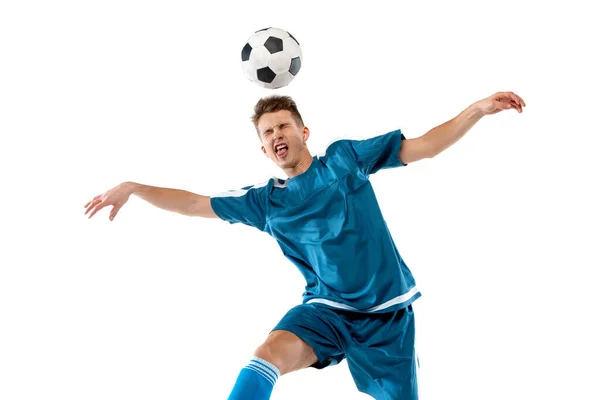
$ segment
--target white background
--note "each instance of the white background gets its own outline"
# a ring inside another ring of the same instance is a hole
[[[342,3],[264,2],[131,1],[3,1],[0,10],[0,164],[2,181],[0,275],[0,400],[88,399],[226,399],[240,369],[284,313],[300,301],[305,282],[270,237],[246,226],[186,217],[157,209],[134,197],[111,223],[106,208],[89,221],[82,206],[93,197],[126,180],[210,194],[284,176],[262,153],[249,118],[259,97],[273,93],[248,81],[240,69],[240,51],[253,31],[273,25],[290,31],[300,42],[304,54],[302,70],[290,85],[276,92],[293,96],[312,134],[308,146],[314,155],[338,137],[371,137],[400,127],[410,139],[453,117],[471,103],[501,90],[515,91],[528,103],[523,114],[511,111],[484,118],[462,140],[436,158],[371,176],[381,205],[400,252],[414,273],[424,297],[415,302],[422,399],[599,399],[598,289],[598,102],[597,19],[586,2],[476,1],[443,1]],[[356,390],[345,363],[322,371],[306,370],[282,377],[275,387],[272,399],[368,399]]]

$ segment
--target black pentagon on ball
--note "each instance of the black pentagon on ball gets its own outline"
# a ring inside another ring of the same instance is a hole
[[[279,38],[271,36],[265,41],[264,45],[271,54],[277,53],[278,52],[283,51],[283,40]]]
[[[272,27],[268,27],[266,28],[260,29],[254,32],[257,33],[258,32],[267,30],[271,28]]]
[[[241,55],[242,61],[248,61],[252,50],[252,48],[249,43],[246,43],[242,50]]]
[[[289,72],[293,75],[295,76],[299,71],[301,67],[301,61],[300,57],[294,57],[296,58],[292,58],[290,65]]]
[[[267,83],[270,83],[275,79],[276,75],[269,67],[265,67],[257,70],[257,77],[259,81]]]

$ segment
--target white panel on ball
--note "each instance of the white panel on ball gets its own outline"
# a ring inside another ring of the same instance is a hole
[[[291,73],[286,71],[286,72],[277,75],[276,77],[271,84],[270,88],[274,89],[282,87],[287,85],[291,82],[294,77]]]
[[[271,55],[267,49],[263,46],[259,46],[261,47],[254,48],[251,50],[249,62],[253,68],[258,69],[263,68],[268,66],[271,59]]]
[[[254,48],[256,48],[264,44],[264,43],[270,35],[266,31],[262,30],[264,31],[259,31],[254,33],[248,40],[248,43]]]
[[[289,71],[290,66],[291,62],[291,57],[287,53],[282,51],[271,55],[268,65],[275,74],[281,74]]]
[[[290,58],[298,57],[302,58],[302,52],[300,47],[294,38],[288,36],[288,37],[283,39],[283,44],[284,52],[289,55]]]
[[[248,78],[252,81],[257,81],[257,69],[249,62],[244,62],[243,61],[242,66],[243,71]]]

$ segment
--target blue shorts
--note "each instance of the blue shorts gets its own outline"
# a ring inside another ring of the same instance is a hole
[[[346,359],[351,374],[358,390],[371,396],[378,400],[418,400],[417,378],[418,360],[415,350],[415,331],[414,312],[412,306],[394,312],[384,313],[362,313],[333,309],[320,304],[301,304],[291,309],[272,330],[284,330],[292,332],[312,347],[316,354],[318,361],[310,367],[320,369],[337,364]]]

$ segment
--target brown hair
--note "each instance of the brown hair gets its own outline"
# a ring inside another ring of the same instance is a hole
[[[259,135],[258,128],[257,124],[261,116],[267,113],[276,112],[282,110],[290,111],[296,123],[299,127],[303,127],[304,123],[294,100],[290,96],[276,95],[273,95],[259,99],[254,108],[254,113],[251,119]]]

